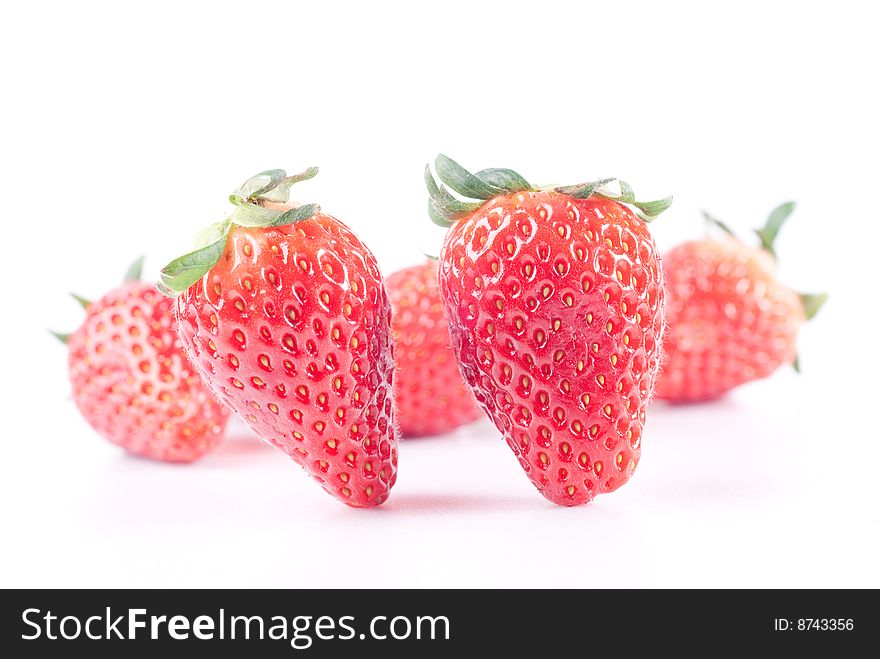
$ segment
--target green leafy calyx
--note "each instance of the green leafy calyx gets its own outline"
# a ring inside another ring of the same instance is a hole
[[[49,330],[49,333],[59,341],[67,346],[67,344],[72,334],[66,334]]]
[[[290,189],[295,183],[313,178],[318,172],[318,167],[312,167],[301,173],[288,176],[284,170],[267,170],[248,179],[230,195],[229,200],[236,208],[225,220],[211,225],[198,234],[196,249],[173,260],[162,269],[157,287],[166,295],[175,296],[183,292],[202,278],[217,263],[224,251],[228,234],[232,225],[255,228],[269,228],[294,224],[310,218],[320,211],[318,204],[307,204],[291,207],[288,203]]]
[[[789,201],[781,204],[772,210],[763,227],[755,230],[755,234],[760,238],[761,247],[771,254],[775,260],[777,256],[774,245],[776,240],[783,225],[792,213],[796,205],[794,201]],[[736,237],[734,231],[726,224],[703,210],[703,215],[708,225],[719,229],[731,236]]]
[[[535,191],[549,189],[534,186],[514,170],[499,168],[489,168],[472,173],[447,156],[439,154],[435,162],[436,180],[427,164],[424,175],[429,195],[428,214],[434,223],[444,227],[452,226],[455,222],[472,213],[493,197],[525,191]],[[673,197],[647,202],[637,201],[631,187],[623,180],[608,178],[592,182],[569,186],[551,187],[550,190],[581,199],[596,195],[617,201],[628,206],[645,222],[651,222],[671,205]]]
[[[728,224],[710,214],[705,209],[702,213],[704,219],[708,226],[719,229],[726,234],[735,238],[735,232],[730,228]]]
[[[762,247],[775,257],[774,243],[783,224],[791,214],[795,207],[795,202],[789,201],[778,206],[770,213],[764,227],[755,231],[761,241]]]
[[[124,279],[125,282],[136,282],[141,280],[143,270],[144,256],[139,256],[129,267],[125,274]]]
[[[84,309],[88,309],[88,308],[92,303],[91,301],[75,293],[71,293],[71,297]]]
[[[828,299],[828,293],[801,293],[799,295],[804,308],[805,316],[807,320],[813,319]]]
[[[140,256],[128,269],[124,278],[124,282],[139,281],[142,272],[144,257]],[[93,302],[84,297],[71,292],[71,297],[86,311]],[[50,330],[49,333],[62,343],[67,344],[71,335]]]

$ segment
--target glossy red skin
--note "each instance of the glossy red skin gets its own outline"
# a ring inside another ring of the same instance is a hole
[[[69,372],[74,400],[81,413],[93,428],[105,438],[132,454],[168,462],[191,462],[201,457],[219,444],[229,413],[205,388],[186,357],[174,328],[173,302],[146,283],[134,282],[115,289],[96,302],[89,305],[84,323],[69,339]]]
[[[482,408],[499,428],[530,480],[547,499],[562,506],[587,503],[599,494],[615,490],[630,478],[639,460],[646,407],[653,393],[660,360],[660,343],[664,328],[662,271],[655,246],[645,224],[623,205],[600,197],[579,200],[554,192],[528,192],[494,198],[450,229],[440,256],[440,283],[455,350],[464,376]]]
[[[224,253],[216,265],[202,279],[177,298],[176,311],[184,345],[209,387],[265,441],[288,454],[336,498],[353,507],[377,506],[386,500],[396,477],[397,451],[392,392],[394,371],[390,323],[391,311],[384,283],[373,255],[345,225],[328,215],[320,214],[296,224],[271,229],[231,227]]]
[[[764,250],[746,245],[734,239],[725,238],[720,240],[708,239],[683,243],[667,254],[663,261],[666,274],[668,331],[664,345],[665,359],[657,389],[657,397],[675,402],[693,402],[713,399],[741,384],[768,376],[781,366],[792,363],[796,355],[796,337],[798,329],[805,320],[803,306],[798,295],[778,281],[772,256]]]
[[[483,416],[470,390],[463,382],[454,353],[439,291],[437,262],[430,261],[420,265],[402,269],[389,276],[387,282],[393,311],[392,322],[394,334],[396,370],[395,381],[395,399],[401,433],[405,438],[445,433]]]

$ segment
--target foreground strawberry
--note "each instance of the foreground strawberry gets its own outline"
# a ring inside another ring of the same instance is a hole
[[[664,327],[662,269],[646,223],[668,207],[672,199],[638,204],[628,184],[618,181],[619,195],[611,191],[613,180],[553,189],[537,189],[511,170],[489,169],[472,174],[441,154],[436,161],[437,178],[461,196],[479,201],[461,201],[437,184],[426,167],[430,215],[436,223],[450,227],[440,257],[440,287],[461,372],[480,404],[502,433],[531,481],[548,500],[565,506],[586,503],[598,494],[612,491],[629,480],[639,460],[646,407],[652,395],[659,366],[660,342]]]
[[[407,437],[443,434],[482,416],[469,390],[463,383],[454,354],[450,346],[450,336],[439,292],[437,262],[430,261],[424,264],[399,270],[388,277],[388,288],[393,311],[392,323],[394,332],[396,370],[394,391],[401,434]]]
[[[657,397],[676,402],[689,402],[713,399],[741,384],[768,376],[783,365],[796,361],[796,336],[801,325],[815,314],[825,301],[826,295],[800,295],[782,284],[777,277],[773,243],[782,225],[793,209],[792,202],[777,207],[771,214],[765,227],[757,232],[762,242],[762,248],[746,245],[730,235],[719,240],[710,238],[682,243],[663,258],[666,276],[668,333],[665,339],[665,362],[657,390]],[[712,223],[730,233],[726,225],[706,216]]]
[[[175,331],[172,302],[152,286],[138,281],[141,266],[139,261],[130,270],[124,285],[111,291],[94,304],[77,297],[86,309],[86,319],[80,328],[70,336],[56,335],[69,346],[69,373],[74,400],[79,410],[92,427],[105,438],[133,454],[166,462],[191,462],[203,456],[219,443],[229,414],[204,387],[188,361]]]
[[[201,237],[203,247],[174,261],[163,269],[160,288],[177,297],[175,307],[182,343],[208,386],[265,441],[287,453],[336,498],[356,508],[384,503],[396,477],[397,452],[392,394],[393,367],[389,301],[376,261],[364,244],[343,223],[321,212],[315,204],[293,207],[286,203],[291,184],[316,175],[313,169],[289,178],[280,170],[267,171],[248,180],[230,199],[237,207],[227,219],[209,228]]]

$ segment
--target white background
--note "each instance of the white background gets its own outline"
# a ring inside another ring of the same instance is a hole
[[[343,3],[94,3],[16,3],[3,9],[2,70],[3,304],[0,376],[2,415],[0,586],[880,586],[880,536],[877,325],[878,173],[877,20],[868,3],[693,3],[543,2]],[[830,291],[830,304],[800,338],[804,376],[785,371],[710,405],[671,408],[657,403],[649,415],[641,465],[629,485],[580,509],[555,508],[536,493],[493,428],[485,421],[446,437],[403,444],[399,480],[388,503],[376,511],[349,510],[324,494],[289,461],[234,425],[223,448],[190,468],[127,458],[92,432],[70,403],[64,351],[44,331],[73,329],[82,315],[67,290],[95,298],[115,283],[134,256],[148,254],[148,276],[185,249],[198,229],[225,216],[227,192],[257,170],[321,165],[321,174],[297,193],[351,225],[375,251],[386,273],[420,260],[420,250],[436,251],[442,234],[428,228],[421,168],[440,150],[473,169],[507,165],[533,181],[571,183],[609,175],[625,177],[645,199],[675,193],[675,205],[651,229],[663,248],[702,231],[699,209],[706,207],[746,234],[777,202],[796,198],[800,205],[780,238],[781,276],[798,289]]]

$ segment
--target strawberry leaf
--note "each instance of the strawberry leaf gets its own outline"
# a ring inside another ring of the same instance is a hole
[[[62,343],[66,345],[71,337],[71,334],[60,333],[49,330],[49,333]]]
[[[144,256],[141,256],[131,264],[126,272],[124,279],[125,282],[140,281],[142,275],[144,259]]]
[[[458,194],[472,199],[487,200],[507,192],[505,189],[497,187],[486,182],[477,177],[464,168],[455,161],[440,153],[435,160],[435,168],[439,179]]]
[[[632,202],[632,205],[640,211],[636,213],[642,220],[648,223],[654,220],[662,213],[670,207],[674,198],[670,196],[662,199],[648,202]]]
[[[631,186],[625,181],[613,178],[607,178],[596,181],[568,186],[537,188],[514,170],[502,168],[487,168],[473,174],[444,154],[439,154],[435,162],[436,178],[466,200],[455,198],[443,185],[439,185],[432,174],[429,165],[425,167],[425,180],[429,195],[428,214],[432,221],[439,226],[450,227],[455,221],[477,210],[482,204],[471,200],[485,201],[497,196],[523,191],[551,190],[579,199],[585,199],[596,194],[626,205],[644,222],[650,222],[671,206],[672,197],[639,203]],[[608,183],[616,183],[616,189],[609,188]]]
[[[277,169],[261,172],[244,182],[228,199],[237,207],[226,220],[212,224],[198,234],[196,249],[172,261],[162,269],[157,287],[161,292],[172,297],[186,290],[207,273],[218,261],[224,250],[231,225],[254,228],[278,227],[299,222],[311,217],[321,209],[317,204],[307,204],[284,210],[266,207],[271,202],[287,202],[290,187],[297,182],[313,178],[318,172],[318,167],[312,167],[303,172],[288,177],[284,170]]]
[[[160,281],[159,281],[154,284],[159,292],[168,297],[175,297],[178,293],[172,290],[167,287]]]
[[[735,238],[735,234],[731,228],[727,224],[711,215],[706,210],[701,211],[704,219],[707,224],[711,226],[716,227],[725,233]]]
[[[157,286],[164,293],[174,295],[181,293],[200,280],[217,262],[225,249],[226,241],[225,234],[220,240],[177,258],[164,267],[160,274],[160,280]]]
[[[83,309],[87,309],[92,303],[91,301],[85,298],[74,293],[71,293],[71,297],[78,302]]]
[[[791,214],[795,207],[795,202],[791,201],[782,204],[775,208],[770,214],[763,228],[756,230],[756,233],[759,237],[763,247],[775,257],[774,243],[783,224]]]
[[[230,222],[239,226],[253,228],[270,226],[272,222],[282,214],[282,211],[266,208],[253,203],[244,203],[234,210],[229,219]]]
[[[284,179],[287,173],[283,170],[277,169],[262,172],[250,178],[246,181],[230,196],[230,200],[237,205],[245,202],[251,198],[270,191],[280,184]]]
[[[671,206],[673,200],[671,196],[663,199],[645,202],[637,201],[632,187],[625,181],[613,178],[607,178],[596,181],[570,186],[557,187],[554,191],[580,199],[585,199],[595,194],[629,206],[641,220],[647,223],[652,221]],[[619,189],[619,193],[609,189],[608,184],[616,182]]]
[[[228,219],[212,224],[201,231],[196,235],[195,247],[200,248],[216,242],[227,235],[230,227],[230,219]]]
[[[450,227],[455,223],[453,219],[448,218],[437,206],[433,199],[429,199],[428,204],[428,213],[429,217],[434,224],[446,228]]]
[[[635,204],[635,195],[631,186],[626,182],[621,179],[605,179],[606,183],[604,183],[596,189],[596,193],[604,197],[626,204]],[[607,188],[607,183],[617,182],[621,193],[616,194]]]
[[[424,173],[425,182],[430,196],[429,205],[429,215],[434,223],[447,227],[452,225],[456,220],[469,214],[481,206],[483,202],[466,202],[455,198],[442,186],[438,186],[431,173],[430,168],[426,165]]]
[[[806,319],[810,320],[815,317],[818,312],[827,301],[828,297],[828,293],[811,294],[807,293],[803,293],[798,295],[802,302]]]
[[[476,172],[474,176],[488,185],[504,190],[509,193],[529,190],[533,187],[523,177],[513,170],[502,168],[488,168]]]
[[[271,227],[278,227],[297,223],[310,218],[320,211],[320,205],[312,203],[299,206],[286,211],[276,217],[264,226]]]
[[[318,167],[311,167],[306,170],[298,174],[286,177],[270,190],[252,195],[255,198],[271,201],[280,202],[287,202],[289,198],[290,187],[296,183],[314,178],[318,173]]]
[[[443,186],[439,186],[439,196],[433,199],[440,208],[455,217],[462,217],[471,213],[483,205],[482,202],[464,202],[453,197]]]
[[[607,178],[596,181],[568,186],[555,187],[555,191],[580,199],[585,199],[596,193],[599,188],[614,180],[613,178]]]
[[[266,208],[255,203],[247,203],[238,207],[229,218],[230,222],[239,226],[255,228],[277,227],[296,223],[311,217],[321,210],[318,204],[306,204],[284,211]]]

